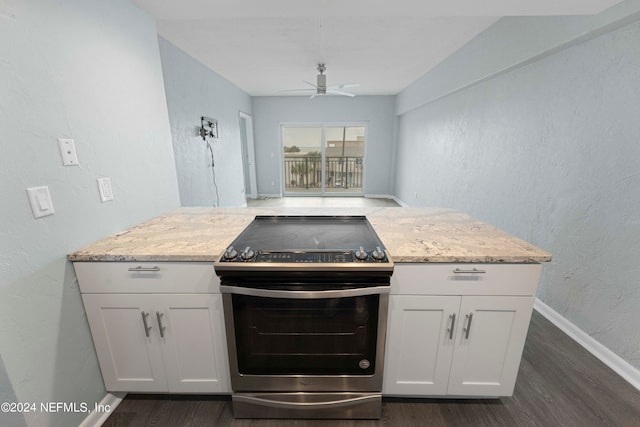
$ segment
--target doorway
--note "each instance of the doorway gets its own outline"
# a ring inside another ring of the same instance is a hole
[[[284,195],[329,196],[362,196],[364,192],[364,171],[365,157],[366,125],[360,124],[348,125],[321,124],[323,125],[282,125],[282,163],[284,190]]]
[[[239,112],[239,118],[242,156],[245,190],[245,197],[252,199],[257,199],[257,189],[255,163],[255,157],[253,131],[252,116],[242,112]]]

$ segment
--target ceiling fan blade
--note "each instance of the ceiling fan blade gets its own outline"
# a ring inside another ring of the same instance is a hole
[[[279,90],[279,92],[292,92],[303,91],[307,92],[315,90],[312,88],[306,88],[302,89],[302,88],[300,89],[283,90]]]
[[[342,84],[328,87],[328,89],[338,89],[353,88],[361,86],[359,85],[361,84],[354,83],[351,83],[347,84]]]
[[[317,96],[319,95],[316,93],[312,95],[308,98],[311,99],[313,99]]]
[[[330,94],[346,96],[351,97],[355,97],[356,95],[352,93],[341,91],[336,90],[332,89],[327,89],[327,93]]]
[[[315,88],[316,88],[318,87],[314,84],[305,80],[304,81],[304,82],[310,85]]]

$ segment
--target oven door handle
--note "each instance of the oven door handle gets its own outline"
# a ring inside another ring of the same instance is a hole
[[[337,298],[354,297],[367,295],[386,294],[390,294],[390,286],[381,286],[347,289],[334,290],[312,291],[276,290],[269,289],[241,287],[237,286],[221,285],[220,288],[221,293],[226,293],[269,298],[298,299],[310,299]]]

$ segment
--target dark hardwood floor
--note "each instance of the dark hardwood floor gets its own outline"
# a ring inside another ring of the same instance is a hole
[[[232,415],[230,398],[211,396],[142,395],[128,395],[104,424],[105,427],[174,426],[294,427],[439,426],[623,426],[640,427],[640,393],[534,310],[514,395],[508,398],[484,400],[405,399],[389,398],[383,399],[383,414],[381,420],[235,420]]]

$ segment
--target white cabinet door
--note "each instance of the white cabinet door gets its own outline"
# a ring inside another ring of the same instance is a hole
[[[470,396],[507,396],[512,394],[514,387],[531,316],[534,297],[484,296],[464,296],[460,308],[460,318],[457,330],[456,342],[447,395]]]
[[[146,392],[165,391],[167,387],[160,341],[155,320],[155,312],[152,299],[146,295],[96,294],[83,294],[82,297],[106,388],[110,392],[121,391],[129,391]]]
[[[389,395],[446,395],[450,368],[459,321],[457,317],[461,298],[457,296],[409,296],[391,295],[390,300],[389,319],[386,352],[383,393]]]
[[[154,317],[164,329],[162,343],[169,391],[177,393],[185,392],[194,393],[231,393],[221,294],[193,295],[157,295],[158,309],[153,313]]]
[[[226,342],[221,294],[166,294],[162,295],[144,294],[83,294],[83,300],[107,391],[148,392],[168,391],[178,393],[231,393],[226,350]]]

